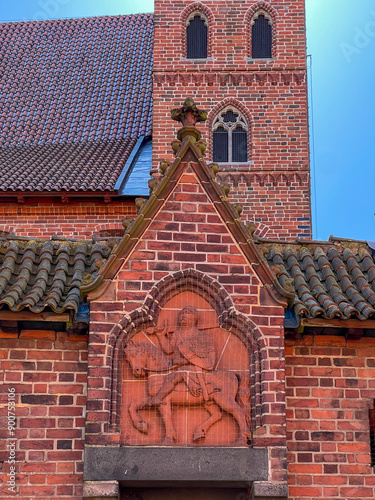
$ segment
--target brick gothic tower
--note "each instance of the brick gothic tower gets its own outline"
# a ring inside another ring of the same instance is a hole
[[[247,0],[207,0],[200,2],[185,0],[155,0],[154,95],[154,140],[153,163],[155,168],[170,152],[170,141],[175,137],[178,126],[169,119],[169,109],[176,107],[190,95],[199,106],[208,111],[208,121],[199,128],[208,144],[206,160],[219,163],[219,181],[232,185],[230,196],[244,206],[243,221],[256,223],[256,234],[263,237],[293,240],[298,237],[311,238],[311,223],[306,56],[305,15],[304,0],[271,0],[267,2]]]

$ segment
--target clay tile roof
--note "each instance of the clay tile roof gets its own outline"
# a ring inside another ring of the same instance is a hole
[[[100,266],[110,253],[110,248],[106,242],[61,241],[43,240],[28,240],[24,238],[13,239],[9,237],[0,237],[0,307],[14,311],[28,310],[38,313],[46,309],[59,313],[68,310],[77,311],[80,299],[80,286],[94,279]]]
[[[321,317],[331,319],[335,318],[346,319],[350,318],[364,320],[375,318],[375,264],[372,250],[363,242],[340,242],[336,240],[335,244],[319,242],[282,244],[262,242],[261,247],[266,259],[276,273],[278,280],[282,286],[292,278],[296,296],[293,307],[297,315],[309,318]]]
[[[125,16],[0,24],[0,49],[2,56],[0,62],[0,191],[76,190],[112,190],[129,156],[139,137],[151,135],[152,101],[152,74],[153,15],[148,14]]]

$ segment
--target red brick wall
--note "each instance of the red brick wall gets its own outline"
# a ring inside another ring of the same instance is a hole
[[[209,0],[203,4],[212,11],[213,21],[208,24],[211,32],[211,56],[204,62],[184,59],[182,31],[184,24],[181,14],[187,5],[192,3],[187,0],[167,0],[155,4],[154,93],[154,128],[153,145],[154,167],[162,158],[173,159],[169,141],[175,138],[179,125],[170,120],[170,109],[181,105],[186,97],[191,96],[200,108],[208,110],[208,121],[198,126],[208,144],[206,158],[209,162],[212,157],[210,124],[217,112],[230,102],[246,114],[250,127],[249,164],[223,165],[220,179],[234,185],[230,195],[232,200],[245,203],[244,218],[258,223],[258,235],[293,239],[298,236],[307,237],[311,236],[307,92],[305,55],[306,51],[304,0],[295,1],[275,0],[269,8],[274,17],[276,58],[266,61],[248,59],[249,10],[258,2],[234,0],[225,3]]]
[[[58,203],[51,201],[41,201],[36,203],[28,202],[27,204],[7,203],[0,204],[0,231],[14,232],[18,236],[48,238],[54,234],[75,238],[90,238],[95,233],[102,231],[114,229],[123,229],[121,221],[124,217],[135,216],[134,202],[113,202],[109,203],[97,202],[72,202],[68,204]]]
[[[47,500],[57,498],[82,499],[83,446],[85,415],[87,366],[87,339],[82,334],[70,337],[65,333],[50,331],[21,331],[19,339],[17,334],[0,333],[0,372],[1,388],[0,423],[0,462],[4,462],[0,471],[0,497],[5,500],[12,498]],[[10,436],[7,427],[7,411],[8,389],[14,390],[15,394],[16,431],[14,437]],[[9,473],[11,464],[8,463],[10,450],[5,446],[16,441],[16,494],[8,490]]]
[[[369,409],[373,407],[375,396],[375,339],[347,340],[343,337],[333,336],[304,336],[302,341],[287,341],[286,356],[287,434],[289,495],[290,500],[306,498],[311,499],[351,499],[362,500],[375,497],[375,474],[370,462]]]

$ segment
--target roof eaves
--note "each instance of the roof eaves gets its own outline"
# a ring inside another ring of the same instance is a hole
[[[85,295],[99,288],[106,280],[114,277],[130,253],[132,249],[148,226],[168,195],[174,188],[176,182],[175,173],[180,164],[185,158],[190,149],[200,167],[196,173],[203,185],[210,185],[210,194],[228,229],[239,240],[241,247],[249,261],[255,266],[256,272],[266,290],[270,293],[274,301],[284,307],[295,298],[295,293],[287,291],[278,281],[275,275],[265,259],[247,233],[243,225],[235,215],[234,211],[227,199],[225,194],[215,180],[214,175],[206,164],[201,152],[191,137],[186,137],[181,146],[172,165],[168,168],[163,177],[152,193],[147,202],[141,207],[137,217],[122,240],[101,269],[95,281],[88,286],[81,287],[81,292]],[[195,171],[194,161],[192,165]]]

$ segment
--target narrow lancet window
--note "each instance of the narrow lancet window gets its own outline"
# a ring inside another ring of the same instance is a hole
[[[205,16],[198,12],[194,12],[187,20],[186,30],[187,38],[187,59],[207,59],[208,26],[208,22]]]
[[[272,20],[268,14],[261,11],[254,16],[252,23],[251,34],[252,58],[272,58]]]

